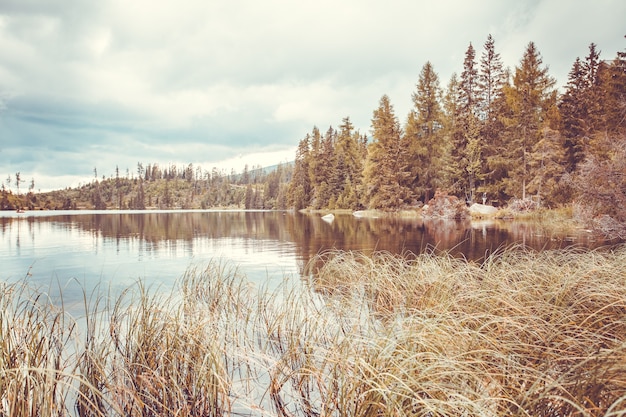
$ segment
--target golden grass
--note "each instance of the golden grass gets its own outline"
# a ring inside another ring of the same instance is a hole
[[[85,319],[74,319],[48,300],[43,292],[23,284],[2,284],[0,331],[0,416],[175,416],[261,415],[266,416],[626,416],[626,246],[609,251],[574,250],[535,252],[513,247],[492,255],[481,264],[446,256],[377,253],[371,256],[350,252],[327,252],[310,264],[303,281],[287,280],[279,289],[253,287],[236,268],[213,261],[204,269],[190,268],[171,293],[148,288],[141,282],[118,295],[95,293],[85,297]]]
[[[407,386],[406,398],[418,415],[527,415],[531,416],[598,415],[626,415],[626,251],[622,248],[612,252],[578,252],[574,250],[538,253],[521,250],[508,250],[492,256],[481,265],[449,257],[426,254],[413,257],[399,257],[382,253],[369,258],[358,254],[326,254],[317,282],[318,289],[332,297],[345,299],[348,294],[364,293],[370,311],[384,322],[385,350],[391,343],[402,348],[386,358],[394,369],[381,368]],[[410,363],[397,361],[404,357],[414,358]],[[388,409],[389,403],[381,402],[381,409]],[[396,390],[388,390],[389,395],[397,395]]]

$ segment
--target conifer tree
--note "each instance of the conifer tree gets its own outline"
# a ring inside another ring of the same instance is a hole
[[[392,209],[400,207],[403,202],[401,197],[404,193],[401,184],[403,173],[400,164],[400,141],[402,133],[388,96],[384,95],[380,100],[379,106],[374,112],[372,122],[372,141],[368,148],[368,155],[364,175],[364,180],[367,187],[367,193],[368,207],[375,209]]]
[[[466,52],[458,88],[457,117],[456,128],[453,135],[452,160],[461,175],[458,182],[460,186],[460,191],[465,194],[466,200],[473,201],[476,190],[477,181],[483,178],[483,171],[482,150],[483,146],[478,117],[481,108],[480,101],[478,77],[478,71],[476,67],[474,47],[470,44]],[[471,148],[468,147],[471,141]]]
[[[459,81],[456,73],[453,73],[447,86],[442,102],[443,115],[442,146],[441,169],[439,176],[440,186],[445,190],[449,192],[460,192],[460,187],[459,180],[462,176],[459,165],[455,164],[453,160],[454,142],[454,136],[459,128],[458,120],[459,108]]]
[[[322,137],[319,129],[315,126],[314,126],[311,133],[309,143],[310,141],[310,147],[308,163],[309,169],[309,175],[311,187],[311,200],[316,192],[317,188],[319,188],[323,180],[325,167],[322,158]]]
[[[584,64],[584,72],[586,80],[586,85],[585,104],[587,115],[587,130],[586,135],[590,135],[594,132],[601,128],[603,119],[602,110],[602,88],[600,75],[602,64],[600,57],[600,51],[598,51],[595,44],[591,43],[589,46],[589,54],[585,59]]]
[[[18,171],[15,175],[15,182],[17,190],[17,195],[20,196],[20,185],[23,181],[21,178],[21,173]],[[96,174],[96,179],[97,177],[97,172]],[[97,183],[97,178],[96,181]]]
[[[565,158],[563,144],[560,132],[547,126],[542,129],[540,138],[533,147],[529,160],[529,164],[533,174],[528,185],[528,191],[535,194],[541,198],[540,203],[549,205],[564,203],[568,197],[570,188],[560,182],[565,172]]]
[[[461,73],[459,85],[459,112],[464,117],[471,114],[476,115],[478,114],[479,104],[479,88],[478,71],[476,67],[475,56],[475,51],[471,43],[470,43],[466,51],[463,66],[463,72]]]
[[[592,43],[589,47],[589,54],[583,62],[577,57],[568,75],[568,81],[565,92],[561,98],[559,105],[562,123],[567,170],[572,173],[585,158],[585,149],[590,138],[600,129],[606,126],[603,108],[603,88],[601,75],[603,68],[596,45]]]
[[[168,209],[172,207],[172,197],[170,192],[169,183],[169,178],[166,178],[163,194],[162,199],[163,208],[164,208]],[[120,200],[120,209],[122,204]]]
[[[616,58],[610,63],[603,76],[604,80],[603,84],[603,100],[604,106],[603,110],[606,115],[606,131],[613,133],[622,133],[626,132],[626,51],[617,52]]]
[[[354,129],[349,117],[345,117],[339,127],[335,152],[336,156],[336,162],[335,173],[338,177],[337,180],[338,185],[337,194],[337,208],[344,208],[357,209],[357,204],[356,191],[360,186],[363,167],[363,161],[359,147],[359,134]]]
[[[422,197],[426,203],[434,193],[435,189],[439,184],[438,179],[440,171],[444,145],[442,140],[443,114],[440,101],[442,94],[438,76],[430,62],[426,62],[420,73],[416,89],[412,96],[414,107],[408,115],[403,141],[403,150],[404,164],[408,173],[405,187],[410,191],[414,190],[417,197]]]
[[[338,184],[339,180],[336,170],[335,145],[336,141],[336,131],[330,126],[322,140],[320,146],[320,150],[318,154],[318,159],[315,163],[317,168],[317,174],[315,179],[316,183],[313,196],[313,206],[315,209],[328,208],[329,202],[336,201],[338,190]]]
[[[145,193],[143,183],[143,178],[140,177],[139,179],[137,195],[135,209],[142,210],[146,209],[145,200]]]
[[[264,208],[269,209],[276,209],[282,182],[284,168],[282,164],[278,164],[275,170],[266,175],[264,182],[263,197],[264,195]]]
[[[555,97],[553,89],[555,81],[548,73],[548,68],[543,66],[542,58],[534,43],[529,42],[519,66],[516,67],[512,85],[505,89],[507,104],[510,109],[510,114],[505,123],[507,127],[505,149],[505,158],[508,165],[508,178],[504,181],[505,191],[512,196],[516,196],[526,199],[527,186],[533,174],[530,170],[530,154],[541,137],[541,132],[548,121],[548,110]]]
[[[264,196],[262,190],[257,183],[254,187],[254,193],[253,202],[252,204],[254,209],[263,209],[265,208],[264,203],[265,203]]]
[[[463,159],[460,164],[465,171],[466,183],[467,183],[466,200],[471,203],[475,202],[477,187],[478,182],[482,181],[485,177],[484,170],[483,156],[482,154],[483,150],[482,139],[480,135],[480,125],[477,117],[473,115],[469,115],[466,124],[465,139],[466,137],[466,145]]]
[[[306,208],[310,202],[311,185],[310,176],[310,161],[309,142],[310,136],[307,134],[305,138],[300,141],[296,153],[292,179],[289,185],[289,199],[288,204],[298,210]],[[252,190],[249,186],[246,193],[246,209],[251,205],[251,200]]]
[[[441,128],[441,121],[442,113],[440,102],[442,92],[440,87],[438,75],[430,62],[426,62],[421,71],[416,88],[416,92],[412,94],[413,103],[417,114],[417,122],[426,136],[432,137],[435,132]]]
[[[498,107],[499,101],[502,96],[502,89],[507,81],[507,72],[504,67],[499,53],[495,52],[495,42],[492,36],[489,35],[484,45],[484,49],[481,56],[480,67],[477,83],[479,99],[479,117],[484,123],[483,134],[489,141],[496,133],[497,125]]]
[[[485,175],[483,189],[490,199],[497,199],[502,196],[498,184],[505,173],[502,169],[501,158],[502,152],[501,133],[504,129],[501,120],[504,105],[503,88],[508,82],[508,72],[504,66],[500,54],[495,51],[495,42],[492,36],[488,34],[481,57],[478,78],[478,88],[479,102],[478,117],[481,122],[481,130],[483,157],[486,166],[483,171]]]
[[[254,192],[252,186],[249,182],[246,186],[246,188],[244,200],[244,207],[247,211],[248,210],[253,208],[254,196]],[[303,208],[297,206],[294,202],[295,207],[297,210]]]
[[[586,112],[584,108],[583,99],[586,89],[586,82],[584,74],[584,68],[580,59],[577,57],[568,75],[568,82],[566,86],[566,90],[559,104],[559,109],[561,114],[562,126],[562,131],[565,138],[564,143],[566,157],[567,171],[573,172],[578,164],[583,160],[584,156],[583,139],[585,135],[585,116]]]

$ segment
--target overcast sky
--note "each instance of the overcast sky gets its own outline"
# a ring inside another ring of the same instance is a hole
[[[268,165],[293,159],[298,141],[316,126],[324,131],[331,125],[337,127],[347,115],[361,132],[369,134],[372,113],[383,93],[389,96],[402,123],[411,108],[411,97],[423,64],[430,60],[444,88],[453,72],[461,73],[465,50],[471,41],[479,58],[489,33],[506,66],[513,68],[518,65],[527,44],[533,40],[559,86],[566,84],[568,71],[577,56],[585,58],[590,42],[596,43],[603,59],[611,59],[626,48],[626,1],[622,0],[481,0],[473,1],[369,0],[319,1],[255,0],[0,0],[0,179],[19,171],[28,184],[34,177],[36,189],[64,188],[92,179],[95,166],[99,177],[113,175],[117,164],[121,172],[136,172],[137,162],[200,166],[204,169],[242,169],[245,163]]]

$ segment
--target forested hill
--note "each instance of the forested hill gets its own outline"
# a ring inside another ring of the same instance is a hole
[[[218,169],[207,171],[189,164],[182,168],[172,165],[162,168],[157,164],[144,165],[138,162],[136,172],[121,174],[117,168],[112,176],[99,178],[95,169],[93,181],[78,187],[42,193],[34,193],[31,187],[25,194],[15,194],[3,188],[1,203],[3,209],[14,210],[18,208],[35,209],[131,209],[135,210],[152,209],[196,209],[219,208],[272,209],[287,209],[286,192],[293,168],[292,164],[282,164],[265,168],[258,167],[238,173],[233,172],[228,175]]]

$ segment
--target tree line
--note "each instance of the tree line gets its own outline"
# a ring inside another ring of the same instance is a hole
[[[33,201],[36,201],[36,197],[34,193],[35,185],[34,177],[32,178],[29,184],[27,193],[23,196],[21,193],[21,185],[26,182],[23,177],[20,171],[16,172],[14,178],[9,174],[6,179],[7,180],[0,185],[0,210],[13,210],[27,206],[34,205]],[[12,185],[15,185],[17,193],[15,196],[11,190]]]
[[[578,199],[593,202],[598,209],[605,203],[626,203],[626,185],[624,164],[626,101],[626,53],[620,51],[614,59],[603,60],[595,44],[590,44],[587,57],[574,61],[563,94],[559,93],[534,42],[529,42],[520,61],[512,71],[505,66],[496,50],[494,38],[489,34],[479,57],[471,42],[466,51],[460,75],[454,73],[444,89],[431,62],[426,62],[420,72],[412,97],[413,107],[401,125],[389,97],[384,95],[373,112],[370,139],[355,130],[347,116],[336,131],[331,127],[323,136],[317,127],[300,141],[296,152],[293,177],[289,187],[289,205],[295,208],[357,209],[362,208],[389,210],[418,206],[429,201],[437,190],[463,199],[469,203],[478,201],[503,205],[514,199],[545,206],[558,206]],[[610,178],[612,183],[600,182],[600,178]]]
[[[122,173],[117,166],[113,175],[99,177],[95,167],[93,181],[74,187],[42,193],[34,193],[32,185],[27,194],[13,193],[10,187],[2,186],[0,202],[2,210],[29,209],[50,209],[54,210],[87,209],[124,209],[128,210],[159,209],[205,209],[210,208],[287,209],[287,185],[291,177],[292,165],[282,164],[267,168],[246,166],[241,174],[233,171],[229,174],[215,168],[209,171],[190,164],[181,167],[174,164],[162,167],[158,164],[143,164],[138,162],[136,172],[131,172],[128,168]]]
[[[470,43],[466,50],[460,75],[453,74],[444,89],[431,62],[426,62],[421,69],[412,96],[413,106],[401,125],[389,97],[383,94],[372,115],[370,136],[360,133],[346,116],[337,129],[330,127],[323,132],[316,126],[299,141],[294,162],[268,170],[258,167],[228,174],[213,168],[210,172],[192,164],[184,166],[137,163],[136,173],[127,169],[124,176],[116,166],[114,175],[99,177],[94,167],[94,180],[77,188],[34,194],[34,179],[26,194],[21,192],[22,175],[15,173],[16,194],[11,191],[12,177],[2,184],[1,208],[95,208],[99,209],[190,208],[232,207],[251,209],[371,209],[394,210],[426,204],[437,193],[454,196],[469,203],[478,202],[504,206],[513,200],[525,207],[554,207],[574,203],[590,217],[602,215],[626,224],[626,51],[611,59],[602,59],[596,44],[589,44],[587,56],[574,60],[564,90],[560,95],[535,43],[529,42],[520,61],[512,70],[505,66],[490,34],[479,54]]]

